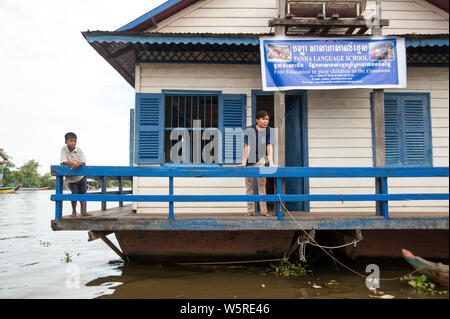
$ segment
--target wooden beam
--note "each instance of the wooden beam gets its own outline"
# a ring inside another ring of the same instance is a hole
[[[275,91],[274,94],[274,120],[275,129],[277,129],[277,140],[275,145],[275,149],[278,153],[274,155],[277,166],[285,166],[285,91]],[[278,0],[280,9],[280,19],[284,20],[286,15],[286,0]],[[275,27],[275,36],[286,36],[286,27],[281,25]]]
[[[359,19],[327,19],[305,18],[280,18],[282,17],[269,20],[269,25],[274,27],[279,26],[286,26],[290,27],[295,26],[302,27],[325,26],[330,25],[334,27],[350,27],[354,26],[357,27],[366,27],[366,21]],[[389,20],[383,19],[379,21],[381,27],[389,25]]]
[[[127,258],[106,236],[101,236],[100,238],[120,257],[126,262],[129,260]]]
[[[357,27],[349,27],[345,33],[347,35],[351,35],[354,31],[356,28]]]
[[[366,26],[364,26],[360,28],[356,34],[359,35],[365,34],[368,29],[368,27]]]
[[[89,231],[88,234],[88,241],[93,241],[101,238],[108,235],[114,232],[112,231]]]

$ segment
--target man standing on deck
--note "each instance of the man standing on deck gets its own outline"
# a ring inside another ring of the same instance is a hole
[[[244,151],[242,163],[238,167],[247,167],[251,166],[256,167],[263,167],[267,164],[270,166],[275,166],[273,160],[273,149],[274,139],[273,128],[269,126],[269,114],[265,111],[259,111],[256,115],[256,124],[249,127],[245,130],[244,137]],[[258,191],[258,195],[266,195],[266,177],[257,177]],[[246,177],[246,195],[254,195],[253,187],[254,178],[250,177]],[[261,215],[266,216],[273,216],[268,213],[266,202],[259,202]],[[255,216],[255,206],[254,202],[248,202],[248,212],[245,216]]]

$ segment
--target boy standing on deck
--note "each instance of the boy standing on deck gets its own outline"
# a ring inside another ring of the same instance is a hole
[[[260,167],[266,166],[267,163],[270,166],[276,166],[273,161],[273,150],[274,138],[272,130],[273,130],[269,125],[269,114],[265,111],[259,111],[256,115],[256,124],[249,127],[245,130],[244,137],[244,151],[242,163],[237,167],[243,167],[247,166]],[[257,177],[258,193],[260,195],[266,195],[266,177]],[[246,195],[254,195],[253,186],[254,177],[245,177],[246,189]],[[260,211],[262,216],[273,216],[268,211],[266,202],[259,202]],[[248,202],[248,212],[245,216],[251,216],[255,215],[255,202]]]
[[[70,132],[65,134],[65,142],[66,146],[61,149],[61,153],[60,160],[61,165],[69,165],[72,170],[76,169],[82,165],[86,165],[85,160],[84,154],[80,148],[76,147],[77,141],[77,137],[75,133]],[[68,185],[71,190],[72,194],[85,194],[87,190],[87,181],[85,176],[66,176],[65,178]],[[87,213],[86,208],[86,202],[80,201],[81,209],[81,215],[84,216],[93,216]],[[77,204],[76,200],[71,202],[73,211],[70,217],[76,217],[76,208]]]

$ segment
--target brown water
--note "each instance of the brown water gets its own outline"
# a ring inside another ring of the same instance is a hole
[[[87,231],[51,231],[50,222],[54,217],[54,202],[50,201],[51,191],[35,191],[0,195],[0,298],[181,298],[224,298],[237,299],[272,298],[276,299],[319,298],[371,298],[372,292],[367,289],[363,279],[341,268],[337,269],[328,258],[322,258],[319,262],[309,265],[313,272],[301,277],[289,278],[274,275],[269,264],[225,265],[125,265],[116,254],[100,241],[87,242]],[[376,263],[380,268],[382,278],[396,277],[412,271],[404,260],[366,260],[350,265],[363,273],[367,264]],[[404,282],[396,281],[381,281],[380,291],[398,298],[448,298],[448,294],[437,296],[417,295]],[[88,203],[88,210],[100,210],[100,203]],[[70,203],[65,203],[64,210],[65,214],[70,213]],[[326,286],[331,280],[337,281],[336,285]],[[114,235],[107,236],[117,245]],[[323,288],[313,288],[314,283]]]

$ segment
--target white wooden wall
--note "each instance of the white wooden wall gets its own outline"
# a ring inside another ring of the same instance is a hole
[[[269,33],[268,20],[277,15],[277,0],[204,0],[185,9],[164,21],[160,22],[157,29],[148,31],[152,32],[219,33]],[[384,29],[383,34],[407,34],[415,32],[419,34],[442,33],[448,33],[449,29],[448,22],[449,14],[424,0],[382,0],[382,18],[390,20],[390,25]],[[375,12],[375,0],[369,0],[366,7],[365,16],[370,18]]]
[[[355,90],[312,90],[307,92],[309,161],[311,167],[373,167],[370,101],[370,89],[357,89]],[[142,64],[137,67],[136,91],[143,93],[160,93],[162,89],[207,90],[221,90],[225,93],[247,94],[247,125],[251,125],[251,89],[261,89],[261,76],[260,67],[255,65],[169,64]],[[385,91],[430,92],[431,100],[433,158],[433,166],[449,166],[449,100],[448,81],[449,73],[447,68],[408,68],[408,85],[407,89]],[[223,180],[217,178],[206,180],[187,178],[175,179],[175,194],[245,194],[244,178]],[[310,194],[373,194],[375,185],[373,178],[341,179],[343,178],[310,179]],[[395,178],[389,180],[389,188],[391,193],[425,192],[448,192],[448,178],[421,178],[405,179]],[[175,213],[227,212],[240,214],[246,211],[245,203],[201,203],[176,203]],[[311,211],[346,211],[375,212],[375,205],[371,202],[311,202]],[[393,202],[389,205],[392,211],[448,211],[448,201],[412,201],[408,202]],[[168,179],[160,178],[136,178],[134,194],[168,194]],[[168,213],[168,204],[140,203],[135,205],[139,213]]]
[[[309,161],[312,167],[328,166],[332,167],[343,166],[373,166],[372,147],[371,136],[370,90],[360,89],[356,90],[342,90],[308,91]],[[408,87],[404,89],[390,89],[385,92],[430,92],[431,104],[433,159],[433,166],[449,166],[449,114],[448,68],[408,68]],[[344,179],[340,178],[320,179],[310,179],[310,194],[374,194],[374,178]],[[390,193],[419,193],[448,192],[448,178],[390,178],[388,184]],[[390,202],[389,206],[391,211],[411,212],[416,211],[449,211],[448,201],[407,201],[403,202]],[[311,211],[375,211],[375,204],[371,202],[311,202]]]
[[[191,64],[143,64],[137,66],[136,93],[160,93],[162,89],[199,90],[219,90],[226,94],[247,94],[247,124],[251,126],[251,90],[261,87],[261,73],[259,65]],[[245,195],[245,178],[230,178],[226,179],[220,178],[174,178],[174,195],[181,195]],[[246,202],[236,203],[174,203],[174,213],[229,213],[246,214]],[[143,195],[150,194],[168,194],[168,178],[134,178],[134,193]],[[168,213],[168,203],[139,203],[134,205],[138,213]]]

